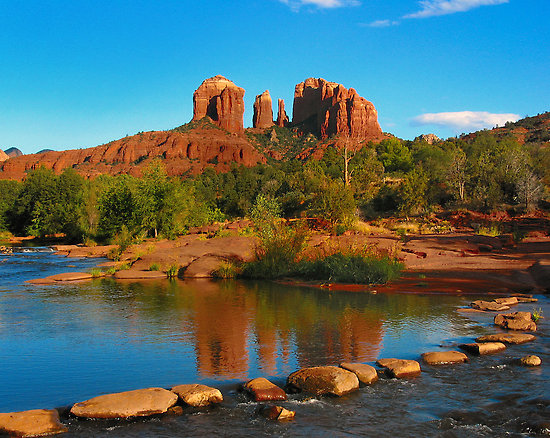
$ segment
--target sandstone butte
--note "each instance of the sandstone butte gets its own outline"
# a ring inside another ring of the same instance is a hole
[[[374,141],[383,139],[383,133],[378,123],[377,112],[373,104],[362,97],[352,88],[346,89],[343,85],[321,79],[310,78],[295,86],[293,113],[293,124],[301,124],[303,132],[309,132],[319,136],[324,139],[337,134]]]
[[[0,162],[2,162],[8,160],[10,158],[4,151],[0,149]]]
[[[217,75],[204,81],[194,93],[193,100],[194,113],[193,118],[194,121],[200,120],[207,116],[218,126],[232,133],[242,133],[244,130],[243,126],[244,106],[244,98],[245,90],[237,86],[231,81],[220,75]]]
[[[255,102],[253,108],[254,112],[253,117],[253,128],[268,128],[274,125],[273,118],[272,100],[268,90],[267,90],[260,95],[256,96]]]
[[[285,110],[285,104],[283,99],[278,99],[278,112],[276,124],[280,127],[285,127],[289,125],[289,119],[287,114]]]

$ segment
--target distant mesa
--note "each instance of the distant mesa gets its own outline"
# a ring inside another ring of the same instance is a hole
[[[9,159],[10,158],[4,151],[0,149],[0,162],[3,162]]]
[[[37,152],[36,153],[36,154],[40,154],[49,152],[53,152],[53,150],[51,149],[43,149]]]
[[[272,100],[268,90],[266,90],[260,95],[256,96],[255,103],[254,102],[253,127],[256,128],[268,128],[274,125],[273,118]]]
[[[23,155],[22,151],[15,147],[11,147],[11,148],[5,150],[4,152],[11,158],[17,157]]]
[[[232,133],[242,133],[244,130],[243,124],[244,108],[244,98],[245,90],[237,86],[231,81],[220,75],[217,75],[204,81],[194,93],[193,98],[194,112],[193,121],[201,120],[205,117],[209,117],[216,125]]]
[[[376,110],[373,104],[357,94],[354,88],[346,89],[343,85],[321,79],[309,78],[295,87],[292,125],[301,127],[302,132],[308,132],[325,139],[335,135],[341,135],[375,141],[385,138],[378,123]]]
[[[431,145],[443,141],[438,137],[432,133],[428,134],[423,134],[419,136],[417,136],[414,140],[415,142],[419,142],[423,141]]]

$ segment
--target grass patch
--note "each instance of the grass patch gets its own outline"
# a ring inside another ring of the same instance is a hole
[[[149,271],[159,271],[160,269],[160,265],[157,263],[152,263],[149,267]]]
[[[90,272],[90,273],[92,276],[92,278],[98,278],[104,276],[104,275],[103,271],[99,268],[92,268]]]
[[[539,321],[539,320],[543,318],[543,313],[542,308],[536,308],[538,309],[534,309],[532,313],[532,319],[535,323]]]
[[[502,234],[501,230],[497,224],[492,224],[489,226],[480,226],[477,232],[478,235],[488,236],[492,237],[496,237]]]
[[[175,265],[171,265],[166,272],[168,278],[175,278],[178,276],[179,270],[179,265],[173,264]]]
[[[237,277],[241,272],[240,267],[229,261],[225,261],[221,263],[219,268],[215,271],[214,275],[216,278],[227,279],[232,279]]]

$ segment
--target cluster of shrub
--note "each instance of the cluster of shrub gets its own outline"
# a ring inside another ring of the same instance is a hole
[[[126,175],[111,176],[105,175],[87,181],[70,168],[58,175],[44,167],[30,172],[24,182],[0,181],[0,230],[8,230],[15,234],[27,234],[41,236],[64,233],[73,241],[88,239],[108,241],[124,230],[132,235],[172,237],[186,232],[188,228],[227,218],[249,216],[259,195],[276,203],[283,218],[317,217],[333,227],[344,226],[359,215],[369,218],[378,215],[409,215],[422,214],[436,208],[453,208],[461,206],[477,209],[492,209],[507,204],[526,209],[536,207],[538,202],[548,196],[550,180],[550,149],[518,144],[513,138],[498,139],[489,133],[481,133],[471,140],[456,138],[432,144],[421,141],[412,142],[391,138],[376,144],[361,144],[348,139],[345,148],[328,147],[322,159],[275,161],[249,168],[235,164],[228,173],[217,174],[211,167],[196,177],[171,178],[166,175],[161,159],[153,161],[139,178]]]

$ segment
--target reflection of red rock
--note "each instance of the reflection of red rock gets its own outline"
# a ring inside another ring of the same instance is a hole
[[[258,357],[263,371],[269,375],[273,375],[276,374],[277,368],[278,348],[277,350],[277,327],[265,327],[259,320],[256,324],[256,337],[258,345]]]
[[[362,314],[353,310],[347,309],[342,316],[340,324],[341,329],[340,334],[341,356],[345,361],[366,362],[377,360],[381,348],[383,333],[383,323],[379,315],[373,314],[371,318],[369,314]]]
[[[253,126],[255,128],[268,128],[274,125],[273,120],[272,100],[268,90],[260,95],[256,96],[254,105]]]
[[[194,110],[193,120],[199,120],[207,116],[211,118],[218,126],[230,132],[235,133],[243,132],[244,98],[245,91],[221,75],[216,76],[205,80],[195,92],[193,96]]]
[[[353,88],[347,89],[339,84],[319,79],[310,78],[296,86],[294,98],[293,119],[293,124],[302,124],[302,130],[326,138],[336,134],[347,135],[368,140],[378,140],[384,137],[377,120],[377,111],[372,103],[359,96]]]

